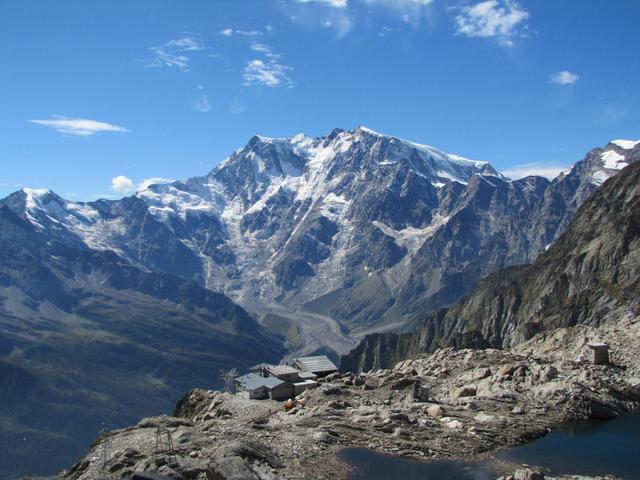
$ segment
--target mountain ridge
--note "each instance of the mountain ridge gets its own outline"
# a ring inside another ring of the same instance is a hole
[[[581,206],[575,218],[565,233],[531,265],[510,267],[484,278],[471,294],[449,307],[427,316],[417,330],[402,335],[376,334],[368,336],[348,355],[342,358],[341,368],[353,371],[387,368],[396,362],[421,352],[428,352],[443,346],[466,348],[511,347],[543,331],[583,324],[598,326],[608,319],[632,317],[640,315],[640,305],[635,295],[640,285],[640,163],[626,166],[621,173],[609,180]]]
[[[567,173],[551,181],[537,176],[511,181],[497,172],[489,163],[464,159],[433,148],[360,127],[350,131],[335,129],[326,137],[310,138],[301,134],[286,138],[254,137],[206,175],[166,184],[156,184],[121,200],[78,203],[64,201],[52,193],[22,192],[1,200],[19,214],[38,223],[47,235],[99,250],[111,250],[141,270],[171,273],[227,295],[261,318],[277,310],[309,340],[297,353],[309,353],[325,346],[343,353],[353,340],[373,330],[407,329],[416,324],[423,312],[445,307],[469,291],[483,276],[510,265],[532,262],[566,227],[578,207],[603,180],[640,156],[637,142],[618,141],[590,152]],[[315,333],[310,321],[299,321],[300,313],[323,316],[336,334],[329,337]]]

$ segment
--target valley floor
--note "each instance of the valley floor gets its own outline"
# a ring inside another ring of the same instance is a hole
[[[120,478],[128,472],[153,471],[173,479],[340,479],[348,477],[349,469],[336,455],[346,447],[358,446],[396,455],[426,460],[450,458],[484,458],[501,449],[523,443],[544,435],[556,424],[570,420],[613,417],[640,407],[640,318],[628,318],[596,328],[580,326],[540,334],[529,341],[509,350],[461,350],[443,349],[402,362],[391,369],[359,374],[336,374],[324,380],[318,389],[304,393],[305,404],[286,411],[279,402],[245,400],[229,394],[203,390],[191,390],[178,405],[173,417],[146,418],[133,427],[108,433],[97,439],[84,459],[59,476],[67,480],[94,480],[102,478]],[[586,341],[604,341],[611,346],[611,366],[598,366],[575,362]],[[414,401],[412,393],[416,380],[429,387],[429,402]],[[157,447],[159,426],[162,440],[170,433],[174,451]],[[514,471],[515,465],[501,465],[505,474]]]

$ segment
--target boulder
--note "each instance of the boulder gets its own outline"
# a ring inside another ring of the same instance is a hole
[[[546,478],[542,472],[526,467],[517,470],[513,476],[514,480],[543,480]]]
[[[471,385],[467,385],[460,388],[456,390],[455,395],[456,398],[461,398],[466,397],[475,396],[477,391],[476,386]]]
[[[435,418],[439,418],[444,416],[445,415],[445,411],[443,407],[439,405],[432,405],[427,408],[427,413],[430,417]]]

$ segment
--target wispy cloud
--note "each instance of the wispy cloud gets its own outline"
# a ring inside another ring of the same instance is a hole
[[[243,72],[244,85],[248,86],[258,84],[274,87],[285,86],[291,88],[295,86],[295,83],[289,75],[289,72],[293,71],[292,67],[278,63],[281,55],[274,52],[272,48],[268,45],[260,43],[253,43],[250,50],[264,55],[265,59],[253,59],[247,62]]]
[[[296,2],[301,3],[313,3],[326,5],[331,7],[340,8],[346,8],[348,4],[348,0],[295,0]]]
[[[580,76],[576,74],[570,72],[565,70],[552,74],[549,78],[550,83],[561,85],[570,85],[574,84],[579,80]]]
[[[246,30],[229,28],[225,28],[219,32],[221,35],[229,37],[236,35],[253,37],[254,36],[260,36],[264,35],[264,32],[260,30]],[[271,33],[273,29],[271,26],[267,26],[266,29],[267,33]]]
[[[347,36],[360,21],[369,26],[373,25],[370,19],[371,10],[381,11],[385,15],[390,16],[393,21],[398,21],[418,29],[425,19],[431,24],[434,20],[429,7],[436,0],[357,0],[341,1],[319,0],[297,0],[283,5],[282,9],[288,15],[290,20],[304,28],[311,29],[324,29],[333,31],[337,39]],[[382,37],[389,33],[381,30],[376,33]],[[364,6],[368,8],[357,8]]]
[[[535,162],[537,163],[531,163],[515,165],[501,172],[504,175],[515,180],[529,176],[541,176],[551,180],[557,177],[561,173],[570,170],[570,167],[565,165],[559,165]]]
[[[245,112],[248,108],[246,104],[242,98],[234,98],[231,102],[231,103],[229,107],[229,112],[235,115],[241,114]]]
[[[269,55],[271,55],[273,51],[271,47],[265,44],[259,43],[254,43],[250,46],[251,50]]]
[[[359,0],[369,5],[385,7],[391,9],[402,12],[404,14],[418,14],[422,8],[432,4],[434,0]]]
[[[212,107],[207,94],[204,91],[204,86],[198,86],[198,89],[201,93],[199,98],[195,101],[193,105],[194,109],[200,112],[205,113],[209,112]]]
[[[194,108],[198,111],[204,113],[210,112],[211,108],[212,108],[207,94],[203,93],[204,94],[201,94],[200,98],[194,102]]]
[[[476,37],[495,38],[500,45],[510,47],[515,44],[515,39],[526,36],[527,26],[527,21],[530,16],[529,12],[513,0],[487,0],[476,4],[462,7],[460,14],[455,17],[455,21],[457,28],[457,33],[469,37]]]
[[[29,120],[29,122],[49,127],[62,134],[80,136],[88,136],[103,132],[129,132],[126,128],[109,123],[86,119],[76,118],[72,118],[56,115],[52,115],[53,119],[35,119]]]
[[[280,64],[273,60],[265,61],[258,59],[254,59],[247,62],[243,73],[244,85],[249,86],[259,84],[265,85],[271,87],[285,86],[291,88],[295,86],[295,82],[290,78],[288,72],[293,70],[293,68],[285,65]]]
[[[131,192],[136,188],[132,180],[124,175],[120,175],[112,178],[111,183],[111,190],[121,194],[126,194]]]
[[[146,67],[176,67],[183,71],[189,71],[191,58],[191,53],[205,50],[205,47],[201,44],[199,40],[194,37],[184,37],[184,38],[172,40],[162,45],[149,48],[155,57],[145,64]]]

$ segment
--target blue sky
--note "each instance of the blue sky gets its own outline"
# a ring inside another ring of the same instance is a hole
[[[150,178],[178,179],[206,173],[256,133],[268,136],[325,135],[336,127],[349,129],[361,125],[475,159],[486,160],[516,176],[527,170],[548,173],[579,160],[591,148],[617,138],[640,139],[640,28],[640,2],[633,0],[519,0],[204,0],[200,1],[156,0],[0,0],[0,197],[23,186],[51,188],[69,199],[87,200],[123,196]]]

